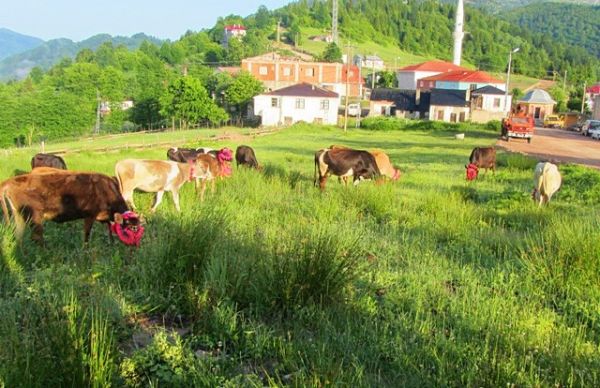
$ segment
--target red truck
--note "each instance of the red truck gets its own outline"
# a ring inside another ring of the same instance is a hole
[[[512,115],[502,120],[502,135],[506,141],[510,141],[510,138],[519,138],[526,139],[530,144],[534,133],[535,122],[532,116],[518,115]]]

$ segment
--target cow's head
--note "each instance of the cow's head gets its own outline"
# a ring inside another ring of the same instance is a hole
[[[233,159],[233,154],[232,150],[226,147],[218,151],[217,156],[217,158],[219,162],[230,161]]]
[[[123,213],[114,213],[114,222],[111,222],[110,227],[112,233],[116,234],[119,239],[126,245],[139,247],[142,238],[144,233],[144,228],[142,225],[142,218],[132,211],[127,211]]]
[[[466,179],[469,181],[475,180],[477,178],[478,174],[478,168],[475,164],[471,163],[471,164],[465,166],[466,170]]]

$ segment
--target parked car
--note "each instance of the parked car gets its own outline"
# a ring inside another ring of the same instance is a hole
[[[353,117],[359,116],[361,112],[361,108],[360,104],[356,103],[354,103],[348,105],[348,115],[351,116],[355,116]]]
[[[543,125],[544,127],[555,128],[562,128],[564,125],[564,118],[558,115],[549,115],[544,118]]]
[[[591,136],[591,132],[590,134],[589,131],[596,128],[600,125],[600,120],[586,120],[583,126],[581,131],[582,135],[587,136]]]
[[[589,130],[588,128],[588,133],[592,138],[593,139],[600,139],[600,121],[599,123],[595,125],[594,123],[591,124]]]

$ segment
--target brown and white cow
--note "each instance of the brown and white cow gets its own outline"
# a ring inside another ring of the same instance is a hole
[[[136,240],[131,243],[138,245],[143,229],[139,224],[138,216],[129,217],[128,207],[121,194],[116,180],[103,174],[60,170],[45,167],[35,169],[32,173],[18,176],[8,179],[0,184],[0,198],[5,220],[9,222],[9,208],[15,221],[17,239],[21,239],[27,222],[32,224],[32,239],[43,244],[43,222],[49,220],[60,223],[84,218],[84,242],[88,241],[94,221],[112,224],[118,223],[120,230],[126,230],[136,236]]]
[[[399,179],[401,174],[400,169],[393,166],[389,157],[384,151],[378,150],[372,149],[367,151],[374,156],[378,167],[382,176],[388,177],[390,179],[394,181]],[[351,148],[345,146],[339,145],[331,145],[328,149],[343,149],[350,150]],[[344,183],[347,183],[347,176],[343,178]]]
[[[362,180],[373,179],[380,175],[375,158],[369,151],[345,149],[323,149],[316,152],[315,157],[315,169],[314,184],[317,185],[317,176],[321,190],[325,189],[326,182],[328,175],[335,175],[341,177],[353,177],[354,186]]]
[[[485,168],[485,174],[487,174],[488,168],[492,170],[495,176],[496,162],[496,151],[494,147],[477,147],[473,149],[471,154],[469,158],[469,165],[465,165],[466,171],[466,179],[470,181],[476,179],[478,176],[479,169]]]
[[[562,181],[561,175],[556,165],[548,162],[541,162],[536,165],[534,173],[534,189],[532,195],[533,199],[540,206],[547,204],[555,193],[560,188]]]
[[[33,169],[41,167],[48,167],[65,170],[67,169],[66,163],[65,163],[64,159],[59,156],[51,154],[38,153],[32,157],[31,162],[31,168]]]

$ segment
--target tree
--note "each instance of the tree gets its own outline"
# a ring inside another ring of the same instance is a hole
[[[298,24],[294,23],[288,30],[286,33],[286,36],[289,42],[294,44],[294,46],[298,46],[301,45],[302,41],[302,34]]]
[[[562,112],[566,110],[567,106],[567,102],[568,98],[567,94],[562,87],[556,86],[555,86],[551,88],[549,92],[554,100],[555,100],[557,104],[555,110],[558,112]]]
[[[378,77],[377,84],[379,87],[386,88],[393,88],[396,82],[396,77],[394,73],[390,71],[384,71],[386,70],[379,72]]]
[[[321,60],[325,62],[332,62],[330,63],[337,62],[342,62],[342,53],[340,49],[335,42],[331,42],[326,48],[323,53],[321,57]]]
[[[238,107],[239,114],[242,115],[246,107],[254,96],[262,92],[264,88],[261,82],[255,78],[248,72],[241,71],[234,79],[225,91],[225,99],[227,103]]]
[[[179,78],[170,85],[160,99],[161,112],[164,116],[171,117],[182,121],[184,127],[187,128],[190,123],[196,123],[201,120],[207,120],[213,123],[217,123],[227,119],[227,115],[225,111],[219,107],[210,99],[206,90],[202,85],[199,80],[189,76]]]

